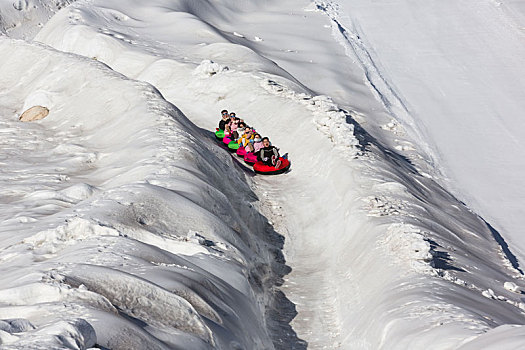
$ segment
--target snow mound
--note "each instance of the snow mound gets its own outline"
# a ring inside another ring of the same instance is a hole
[[[212,76],[219,73],[230,70],[227,66],[223,66],[217,63],[210,60],[204,60],[195,68],[194,73],[195,75]]]
[[[104,297],[117,309],[131,317],[142,320],[153,326],[161,328],[170,327],[195,335],[212,345],[214,344],[211,331],[190,303],[183,298],[150,282],[125,273],[102,267],[88,266],[80,266],[63,278],[64,283],[77,287],[81,285],[88,290]],[[213,320],[218,321],[216,314]]]
[[[96,337],[95,330],[83,319],[75,319],[68,321],[62,321],[58,323],[29,331],[19,333],[7,339],[2,344],[2,348],[7,349],[33,348],[35,345],[33,341],[27,341],[32,338],[38,340],[38,348],[55,349],[85,349],[93,347],[96,343]]]
[[[55,254],[67,245],[77,244],[77,241],[98,236],[118,236],[119,232],[111,228],[105,227],[80,218],[73,218],[75,219],[67,220],[66,224],[53,229],[40,232],[23,240],[22,243],[28,244],[35,254],[49,256],[51,254]]]

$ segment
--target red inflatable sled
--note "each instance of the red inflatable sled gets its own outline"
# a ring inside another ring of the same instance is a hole
[[[248,152],[244,157],[244,161],[249,164],[252,165],[256,163],[257,161],[257,157],[254,153],[250,152]]]
[[[285,172],[289,169],[291,164],[289,160],[281,157],[279,159],[281,160],[281,164],[279,168],[274,168],[276,167],[266,165],[260,161],[257,161],[253,166],[254,171],[259,174],[271,175],[275,175],[284,173]]]

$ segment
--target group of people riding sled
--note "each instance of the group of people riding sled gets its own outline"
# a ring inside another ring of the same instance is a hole
[[[254,129],[250,127],[241,119],[237,117],[234,112],[229,113],[227,110],[222,110],[218,129],[215,134],[218,140],[221,140],[232,151],[236,151],[237,155],[243,157],[246,163],[253,165],[255,172],[265,174],[279,174],[289,170],[290,163],[286,156],[280,157],[278,148],[272,145],[268,137],[261,137]]]

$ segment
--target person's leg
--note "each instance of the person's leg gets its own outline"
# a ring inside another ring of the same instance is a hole
[[[275,166],[276,162],[277,159],[276,159],[275,155],[272,155],[270,158],[271,162],[271,166]]]
[[[271,157],[267,158],[265,161],[264,159],[262,160],[263,164],[267,165],[268,166],[274,166],[273,162]]]

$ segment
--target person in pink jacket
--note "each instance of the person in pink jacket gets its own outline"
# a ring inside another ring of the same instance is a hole
[[[236,131],[238,127],[239,119],[235,117],[231,116],[230,118],[230,122],[226,125],[226,132],[231,135],[236,135],[233,133],[235,132],[236,134]],[[232,137],[233,140],[233,136]]]
[[[262,139],[260,135],[256,133],[255,133],[253,138],[250,141],[245,147],[245,148],[247,152],[256,153],[262,148],[263,148]]]
[[[234,117],[233,121],[230,124],[230,130],[233,132],[237,130],[239,123],[239,118],[235,117]]]

